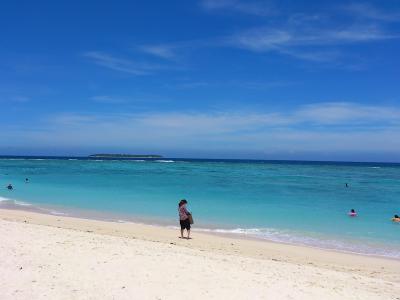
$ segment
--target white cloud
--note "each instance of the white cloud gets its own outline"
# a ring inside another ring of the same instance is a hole
[[[299,24],[277,27],[272,26],[252,29],[243,31],[233,35],[225,40],[227,45],[260,53],[275,52],[283,55],[287,55],[298,59],[316,62],[335,62],[342,61],[346,57],[339,48],[346,45],[364,43],[369,43],[392,39],[396,39],[400,36],[388,33],[376,25],[349,25],[324,26],[318,22],[309,24],[300,22]],[[357,63],[353,61],[349,64]]]
[[[375,106],[369,106],[350,103],[327,103],[322,105],[321,104],[309,105],[305,106],[297,111],[295,112],[296,119],[321,125],[348,125],[353,126],[363,124],[361,125],[372,126],[376,125],[383,126],[400,125],[400,109],[398,108]]]
[[[119,97],[112,96],[106,95],[98,95],[90,98],[92,101],[100,103],[111,104],[118,104],[127,102],[127,99],[126,99]]]
[[[400,21],[400,12],[387,12],[380,10],[372,5],[368,3],[352,3],[342,8],[343,10],[349,13],[353,16],[357,18],[366,19],[376,20],[377,21],[396,22]]]
[[[113,70],[118,71],[124,72],[136,75],[147,75],[152,73],[163,68],[159,65],[151,63],[136,62],[126,59],[119,58],[105,53],[94,51],[84,53],[84,56],[88,58],[96,64]]]
[[[271,6],[271,4],[265,1],[236,0],[202,0],[201,4],[203,8],[209,11],[230,11],[259,16],[267,16],[275,13]]]
[[[21,103],[29,102],[31,99],[30,97],[19,95],[15,96],[14,96],[10,98],[12,102],[16,102]]]
[[[174,52],[175,48],[172,44],[165,45],[161,44],[157,45],[145,45],[138,48],[143,52],[162,58],[167,59],[172,59],[176,57],[175,50]]]
[[[179,57],[178,56],[186,51],[191,50],[197,49],[205,47],[213,47],[220,46],[220,42],[212,39],[193,39],[191,40],[177,41],[173,42],[165,43],[150,44],[142,45],[135,47],[135,49],[147,54],[163,59],[176,61]]]
[[[370,42],[388,39],[396,38],[398,37],[387,33],[375,26],[356,26],[331,29],[325,29],[306,26],[308,27],[286,28],[273,28],[267,27],[248,30],[232,36],[229,42],[233,45],[255,51],[269,51],[274,50],[279,51],[290,47],[313,46],[322,46],[339,45],[362,42]]]
[[[0,146],[15,145],[27,143],[64,147],[142,147],[162,149],[191,149],[228,152],[233,150],[274,152],[287,151],[364,151],[396,152],[400,151],[400,108],[363,105],[352,103],[319,103],[299,107],[291,111],[283,112],[274,111],[264,112],[233,111],[217,112],[155,112],[132,114],[66,114],[55,116],[37,126],[18,130],[14,128],[4,128],[1,134]]]
[[[292,57],[297,59],[319,63],[333,63],[334,66],[352,70],[363,69],[361,60],[357,61],[348,53],[343,51],[342,47],[349,45],[367,43],[380,42],[399,38],[400,34],[392,32],[385,27],[384,21],[397,20],[400,16],[396,13],[389,14],[381,12],[372,6],[367,4],[354,3],[341,8],[340,15],[335,9],[336,14],[321,13],[317,12],[313,14],[299,12],[275,14],[271,8],[271,3],[264,1],[216,0],[204,0],[200,2],[203,8],[213,11],[235,11],[257,15],[276,15],[266,19],[265,25],[239,31],[234,34],[205,39],[197,39],[168,43],[160,43],[138,46],[139,51],[161,58],[176,61],[182,53],[202,48],[211,48],[230,47],[243,49],[258,53],[264,53],[273,52]],[[347,12],[347,16],[343,12]]]
[[[262,26],[239,32],[223,39],[226,45],[261,53],[266,52],[274,52],[293,57],[298,59],[317,62],[334,62],[343,60],[344,56],[338,47],[346,45],[380,41],[399,38],[399,34],[394,34],[384,30],[381,23],[385,21],[391,21],[400,20],[400,14],[383,12],[370,5],[363,3],[354,3],[342,8],[342,14],[307,14],[299,12],[295,13],[290,13],[285,16],[281,13],[278,18],[270,18],[266,26]],[[202,2],[204,7],[210,10],[235,10],[245,12],[245,7],[254,12],[266,9],[265,2],[250,2],[227,0],[206,0]],[[347,12],[350,18],[344,18],[343,11]],[[266,11],[270,11],[269,7]]]
[[[325,24],[323,16],[316,16],[308,18],[303,16],[299,18],[298,14],[290,18],[284,25],[272,25],[243,30],[231,35],[212,39],[196,40],[192,40],[170,43],[139,46],[140,51],[165,59],[177,60],[179,52],[198,49],[201,48],[230,47],[243,49],[257,53],[264,53],[273,52],[299,59],[314,62],[333,62],[343,67],[356,66],[359,70],[359,64],[353,60],[344,65],[339,62],[345,60],[346,56],[341,47],[354,44],[378,42],[387,40],[398,39],[400,36],[386,31],[380,26],[376,24],[358,23],[348,23]]]

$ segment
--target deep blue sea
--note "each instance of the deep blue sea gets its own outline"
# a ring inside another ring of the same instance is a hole
[[[110,220],[142,222],[167,226],[177,226],[177,204],[181,198],[187,199],[195,220],[195,228],[199,230],[238,234],[275,241],[374,255],[385,256],[400,259],[400,224],[391,223],[392,216],[400,213],[400,164],[312,162],[235,160],[202,160],[188,159],[116,160],[58,157],[0,157],[0,207],[15,206],[41,210],[48,213],[99,217]],[[354,219],[346,213],[353,208],[359,213]],[[10,182],[14,188],[11,192],[5,188]],[[29,178],[29,183],[25,183],[25,178]]]

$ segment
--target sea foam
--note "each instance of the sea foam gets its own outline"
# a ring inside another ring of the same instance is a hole
[[[400,259],[400,252],[396,246],[391,247],[387,245],[378,245],[375,243],[358,240],[359,241],[344,239],[343,240],[336,238],[322,237],[320,236],[316,237],[310,236],[306,234],[302,234],[286,231],[270,228],[245,228],[223,229],[195,228],[196,231],[220,234],[227,234],[240,235],[252,238],[281,243],[288,244],[308,246],[314,248],[335,250],[336,251],[360,254],[367,255],[387,257],[398,259]]]

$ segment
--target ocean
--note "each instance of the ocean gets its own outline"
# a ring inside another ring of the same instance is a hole
[[[400,259],[400,224],[391,223],[392,216],[400,213],[400,164],[283,161],[181,159],[122,159],[124,160],[68,157],[0,157],[0,207],[12,207],[39,211],[55,214],[97,218],[121,222],[130,221],[165,226],[178,226],[177,205],[181,198],[187,199],[195,220],[195,230],[238,235],[286,243]],[[358,212],[358,217],[348,217],[347,212],[353,208]],[[10,182],[15,188],[11,191],[5,188]]]

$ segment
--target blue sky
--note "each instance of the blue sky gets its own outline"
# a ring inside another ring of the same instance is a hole
[[[2,2],[0,12],[0,103],[2,107],[0,115],[0,154],[86,155],[95,152],[148,152],[180,157],[211,157],[288,159],[400,161],[400,41],[400,3],[396,1],[251,1],[229,0],[170,1],[21,1]]]

